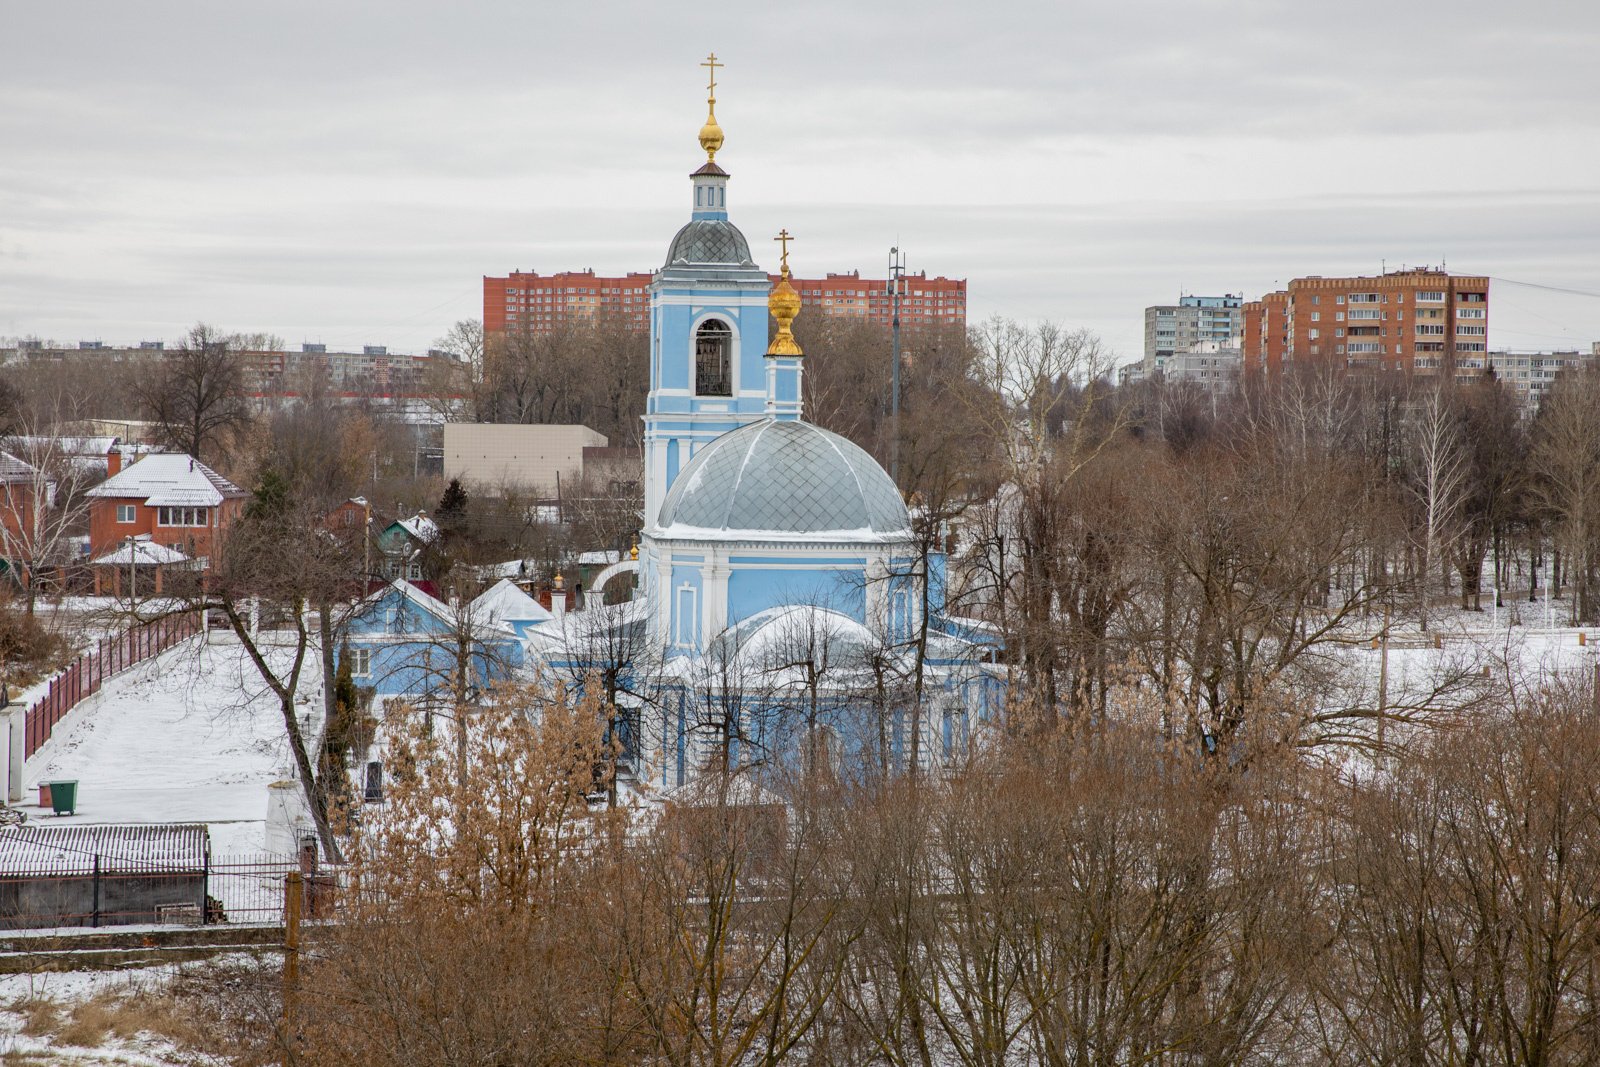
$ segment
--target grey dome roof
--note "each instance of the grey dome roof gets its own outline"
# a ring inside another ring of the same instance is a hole
[[[695,264],[727,264],[744,265],[752,262],[747,240],[739,229],[726,219],[700,219],[691,221],[680,229],[671,242],[666,260],[667,267],[679,262]]]
[[[844,534],[872,540],[881,535],[908,535],[909,515],[895,484],[869,454],[843,437],[802,421],[763,420],[728,432],[700,451],[677,477],[661,508],[658,526],[779,534]]]

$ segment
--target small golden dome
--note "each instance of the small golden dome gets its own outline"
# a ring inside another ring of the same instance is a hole
[[[717,151],[721,149],[724,141],[724,134],[722,129],[715,119],[713,112],[699,132],[699,143],[706,152],[709,161],[714,161]]]

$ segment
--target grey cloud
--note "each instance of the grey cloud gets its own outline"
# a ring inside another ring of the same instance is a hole
[[[1591,83],[1600,12],[1582,0],[1526,6],[1459,0],[1445,7],[1356,0],[1334,11],[1282,0],[1101,4],[932,2],[908,8],[828,0],[787,9],[727,7],[712,26],[673,4],[329,4],[295,0],[245,7],[153,0],[132,6],[13,5],[7,12],[8,59],[1,71],[0,333],[133,335],[205,319],[296,336],[321,330],[418,350],[460,316],[479,313],[478,278],[520,268],[650,269],[681,218],[704,96],[697,61],[713,46],[728,63],[720,94],[736,217],[755,240],[781,225],[805,232],[797,253],[812,269],[877,269],[894,239],[913,249],[914,266],[971,278],[973,311],[1067,318],[1097,327],[1129,355],[1138,347],[1140,308],[1190,290],[1259,290],[1296,274],[1376,269],[1379,260],[1449,258],[1453,266],[1594,290],[1600,211],[1594,180],[1600,100]],[[1555,311],[1535,301],[1527,329],[1600,329],[1599,301],[1577,299]]]

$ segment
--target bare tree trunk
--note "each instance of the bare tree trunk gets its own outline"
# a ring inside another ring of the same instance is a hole
[[[295,709],[295,697],[309,642],[303,603],[295,603],[293,613],[296,630],[296,646],[293,664],[286,678],[280,679],[267,662],[250,630],[248,620],[239,614],[233,601],[226,599],[221,603],[232,627],[263,680],[277,696],[303,792],[310,808],[325,855],[330,862],[342,863],[343,857],[331,828],[326,805]]]

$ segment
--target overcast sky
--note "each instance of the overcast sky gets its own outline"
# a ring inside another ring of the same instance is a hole
[[[495,4],[273,0],[266,4],[0,0],[0,335],[125,343],[176,336],[197,320],[304,341],[422,351],[457,319],[481,316],[482,275],[592,267],[603,274],[654,268],[687,213],[704,106],[703,55],[716,49],[731,212],[766,267],[777,263],[768,235],[790,228],[796,272],[882,271],[890,244],[906,248],[910,269],[969,278],[971,315],[1050,318],[1095,329],[1127,360],[1141,352],[1142,308],[1188,292],[1257,295],[1297,275],[1361,273],[1424,263],[1492,275],[1491,345],[1520,348],[1588,346],[1600,327],[1600,1],[1570,0],[1100,2],[827,3],[520,2]]]

